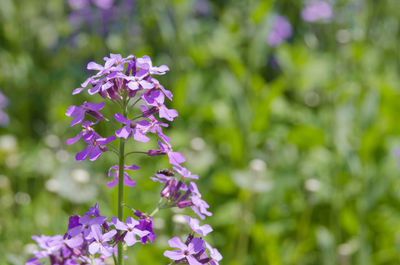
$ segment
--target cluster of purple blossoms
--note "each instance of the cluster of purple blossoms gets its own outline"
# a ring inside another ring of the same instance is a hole
[[[279,45],[287,39],[291,37],[292,35],[292,27],[288,20],[285,17],[281,16],[276,16],[273,21],[272,25],[272,29],[269,34],[267,38],[267,42],[269,45],[274,47]]]
[[[0,90],[0,126],[6,126],[9,122],[9,118],[7,114],[3,111],[3,107],[4,109],[8,104],[8,99],[4,96],[2,92]]]
[[[106,217],[100,215],[98,205],[97,204],[82,216],[74,215],[69,218],[68,229],[64,236],[60,235],[50,236],[35,236],[31,237],[37,242],[40,250],[34,252],[35,257],[29,260],[25,265],[38,265],[45,264],[45,259],[49,260],[51,264],[75,265],[79,264],[84,265],[89,264],[104,265],[107,258],[113,255],[117,255],[116,246],[119,242],[125,242],[129,247],[138,242],[144,244],[149,241],[154,241],[154,236],[151,217],[143,215],[137,220],[132,217],[128,217],[124,223],[115,217],[111,218],[111,222],[108,222]]]
[[[301,12],[301,16],[304,21],[311,22],[315,22],[323,20],[329,20],[333,15],[333,11],[331,6],[328,2],[324,1],[317,0],[311,2],[305,7],[303,8]]]
[[[156,240],[152,225],[152,216],[161,209],[174,207],[189,208],[202,219],[213,214],[208,211],[209,206],[203,199],[194,180],[199,179],[181,164],[187,160],[181,153],[174,151],[169,137],[164,134],[163,129],[169,125],[161,120],[172,121],[179,115],[177,111],[166,106],[166,99],[172,100],[173,94],[164,88],[154,76],[165,74],[169,69],[166,65],[154,66],[149,56],[138,58],[132,55],[124,58],[116,53],[104,58],[104,66],[91,61],[86,69],[98,71],[72,92],[77,95],[86,89],[90,95],[99,95],[103,101],[98,103],[85,102],[80,106],[69,106],[65,114],[72,118],[71,127],[81,125],[81,130],[76,137],[66,140],[67,146],[82,140],[87,146],[75,155],[77,161],[88,159],[95,162],[104,152],[111,151],[118,155],[119,163],[109,169],[107,176],[113,179],[106,184],[110,188],[118,185],[119,196],[123,186],[135,187],[136,183],[126,171],[140,169],[137,165],[124,165],[126,155],[136,153],[145,154],[150,157],[166,155],[173,169],[158,170],[152,179],[163,184],[156,209],[149,215],[136,210],[133,214],[140,220],[128,217],[125,223],[116,217],[111,218],[111,223],[107,222],[107,218],[99,215],[97,205],[83,216],[72,216],[69,222],[68,231],[63,239],[58,236],[50,238],[45,236],[37,242],[46,254],[35,253],[35,258],[27,264],[36,264],[39,259],[47,257],[54,264],[87,264],[87,257],[95,258],[95,264],[103,264],[106,258],[112,256],[119,258],[118,265],[122,265],[122,243],[132,247],[140,237],[142,244]],[[183,245],[177,238],[170,239],[170,246],[181,248],[181,255],[174,251],[167,251],[164,255],[180,263],[216,265],[223,257],[203,239],[194,237],[194,232],[204,236],[213,229],[208,225],[200,226],[198,219],[186,218],[193,231]],[[125,153],[125,144],[130,140],[143,143],[149,142],[152,134],[156,139],[159,148]],[[106,137],[100,135],[95,129],[96,124],[103,123],[120,123],[119,128],[115,128],[114,134]],[[102,112],[107,102],[120,106],[120,111],[113,114],[115,122],[105,116]],[[122,219],[122,205],[130,206],[120,200],[121,194],[118,204],[118,217]],[[120,147],[119,150],[111,143],[119,137]],[[136,114],[131,113],[138,102],[141,102]]]
[[[207,264],[214,265],[219,265],[219,261],[222,260],[222,256],[217,249],[212,247],[209,243],[205,241],[200,237],[196,237],[193,235],[198,234],[202,236],[205,236],[212,231],[212,227],[206,224],[201,227],[199,220],[188,216],[184,216],[192,231],[187,237],[187,238],[184,244],[178,237],[171,238],[168,242],[171,247],[179,250],[168,251],[164,251],[164,255],[172,260],[176,263],[183,263],[193,265]]]
[[[70,9],[69,18],[70,23],[74,26],[77,26],[75,34],[83,29],[81,28],[87,28],[97,32],[103,35],[107,35],[110,30],[108,30],[116,25],[121,24],[121,21],[130,21],[132,18],[132,13],[134,5],[134,0],[67,0]],[[75,33],[71,35],[74,37]],[[84,25],[87,27],[82,27]]]
[[[301,14],[302,19],[307,22],[327,21],[332,18],[333,14],[333,10],[331,5],[329,2],[322,0],[309,0],[306,6],[302,9]],[[290,38],[293,33],[293,29],[289,21],[283,16],[279,15],[274,16],[272,23],[272,27],[267,37],[267,42],[270,46],[274,47],[278,46],[286,40]]]

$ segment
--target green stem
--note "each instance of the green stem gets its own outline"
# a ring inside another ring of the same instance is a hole
[[[150,214],[151,217],[155,215],[160,209],[160,208],[158,205],[157,208],[153,209],[155,210]]]
[[[125,139],[121,138],[120,137],[119,156],[119,165],[118,174],[119,172],[118,181],[118,219],[122,221],[123,221],[123,209],[124,187],[124,176],[125,144]],[[123,246],[122,242],[118,242],[118,265],[123,265]],[[126,117],[127,115],[126,108],[126,104],[123,104],[123,116]]]

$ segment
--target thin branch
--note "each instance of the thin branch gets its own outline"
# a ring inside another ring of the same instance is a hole
[[[141,151],[131,151],[133,152],[129,152],[125,154],[125,158],[126,157],[131,154],[147,154],[147,152]]]
[[[108,146],[112,148],[112,149],[118,153],[118,149],[113,145],[112,144],[108,144]]]
[[[140,95],[137,100],[130,106],[128,107],[132,108],[142,99]]]

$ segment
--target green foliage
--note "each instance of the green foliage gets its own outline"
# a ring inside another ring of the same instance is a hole
[[[302,1],[221,0],[207,1],[210,13],[200,14],[195,8],[198,1],[136,0],[130,19],[122,17],[109,26],[109,31],[103,32],[100,24],[75,26],[67,20],[71,9],[61,0],[2,0],[0,6],[0,88],[10,101],[7,111],[11,121],[8,127],[0,128],[0,263],[20,265],[28,259],[32,250],[30,235],[65,233],[70,214],[83,214],[88,207],[99,201],[102,214],[115,215],[116,191],[105,188],[106,170],[117,161],[113,154],[107,154],[95,163],[79,163],[74,160],[74,153],[81,150],[79,146],[66,147],[65,140],[76,135],[78,128],[68,128],[69,119],[63,116],[68,105],[81,103],[86,98],[85,93],[72,97],[71,92],[89,75],[83,70],[89,60],[99,61],[110,52],[123,54],[150,55],[157,65],[166,63],[172,70],[160,80],[175,94],[171,106],[181,113],[173,126],[166,131],[173,143],[188,158],[187,167],[200,175],[199,185],[215,216],[206,219],[215,229],[209,240],[225,256],[221,264],[325,265],[342,264],[400,264],[400,172],[392,152],[394,147],[400,146],[399,28],[400,2],[396,0],[366,1],[334,0],[334,18],[329,22],[308,23],[301,20]],[[132,176],[138,183],[135,188],[127,189],[127,196],[135,208],[149,212],[157,202],[160,187],[147,178],[168,164],[166,159],[131,156],[128,161],[140,165],[141,171]],[[175,224],[172,217],[182,212],[163,211],[155,221],[158,240],[155,244],[135,247],[128,253],[133,257],[126,264],[167,264],[168,260],[162,254],[172,233],[187,233]],[[294,35],[290,40],[275,48],[269,47],[266,41],[273,14],[284,14],[293,25]]]

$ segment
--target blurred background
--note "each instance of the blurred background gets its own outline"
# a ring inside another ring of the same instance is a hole
[[[115,53],[151,56],[155,65],[167,64],[172,71],[158,80],[175,95],[169,106],[178,110],[180,115],[166,132],[172,139],[173,146],[187,157],[186,167],[200,176],[199,186],[214,215],[206,220],[216,230],[206,238],[225,256],[221,263],[230,265],[293,264],[343,265],[352,264],[400,264],[400,172],[394,152],[400,144],[400,51],[400,0],[334,0],[328,1],[274,0],[48,0],[0,0],[0,91],[5,95],[0,97],[0,264],[23,265],[36,247],[30,236],[62,234],[66,231],[69,215],[81,215],[98,201],[102,215],[115,216],[116,192],[105,185],[107,168],[116,163],[115,156],[106,153],[95,163],[74,161],[74,154],[84,148],[83,142],[66,147],[65,140],[76,135],[80,129],[69,127],[70,118],[65,116],[66,107],[92,99],[85,92],[73,97],[71,92],[91,74],[84,69],[89,61],[101,63],[104,56]],[[167,241],[172,235],[185,235],[188,231],[187,225],[182,225],[180,215],[187,212],[163,210],[155,221],[157,240],[151,245],[130,247],[128,264],[152,265],[169,263],[162,253],[168,248]],[[130,161],[142,167],[131,176],[138,182],[137,187],[128,189],[127,200],[134,208],[150,213],[158,200],[161,187],[149,179],[157,169],[167,167],[167,159],[130,156]]]

